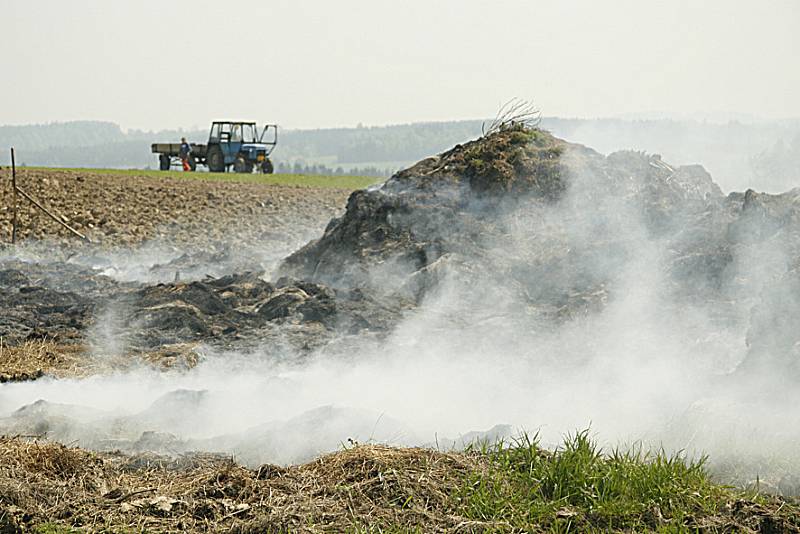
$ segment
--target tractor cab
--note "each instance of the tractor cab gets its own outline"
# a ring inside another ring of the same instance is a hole
[[[228,167],[233,166],[233,171],[241,173],[251,173],[254,168],[265,173],[273,173],[273,166],[269,158],[277,143],[277,125],[266,125],[260,133],[255,122],[228,122],[218,121],[212,123],[209,136],[206,160],[210,171],[215,172],[224,172]]]

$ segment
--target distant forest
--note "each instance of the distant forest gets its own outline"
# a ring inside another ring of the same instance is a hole
[[[706,167],[724,190],[742,190],[750,187],[759,190],[778,192],[800,185],[800,120],[720,123],[680,120],[572,119],[545,117],[542,122],[542,127],[567,140],[584,144],[604,153],[625,149],[642,150],[663,155],[664,159],[676,164],[700,163]],[[272,156],[278,173],[350,174],[386,176],[421,159],[480,136],[483,120],[419,123],[401,125],[307,130],[280,130],[278,147]],[[67,167],[157,168],[156,156],[150,152],[150,143],[158,141],[178,141],[182,135],[194,142],[204,142],[208,135],[206,130],[123,131],[118,124],[96,121],[71,122],[24,126],[0,126],[0,166],[9,164],[8,146],[16,147],[19,165]]]

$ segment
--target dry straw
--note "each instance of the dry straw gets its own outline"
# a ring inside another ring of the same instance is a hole
[[[205,454],[190,455],[172,459],[150,455],[97,454],[61,445],[20,437],[0,439],[0,529],[54,521],[93,532],[107,528],[167,532],[189,531],[280,532],[340,532],[360,526],[390,525],[395,528],[425,525],[426,532],[472,530],[493,527],[458,516],[455,497],[467,473],[485,469],[483,456],[463,453],[444,453],[426,449],[359,446],[321,457],[305,465],[287,467],[265,465],[253,471],[240,466],[230,458]]]

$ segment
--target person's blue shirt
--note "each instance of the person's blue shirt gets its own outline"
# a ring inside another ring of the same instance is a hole
[[[182,157],[186,157],[190,154],[191,150],[191,148],[187,141],[180,144],[180,156]]]

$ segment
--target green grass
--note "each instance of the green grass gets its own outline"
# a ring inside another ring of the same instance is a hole
[[[173,178],[182,179],[252,183],[343,189],[351,190],[362,189],[384,181],[384,178],[369,176],[344,176],[281,174],[264,175],[259,173],[247,174],[196,172],[185,172],[177,170],[164,171],[152,170],[126,169],[63,168],[37,167],[19,167],[18,171],[27,169],[36,170],[47,170],[77,172],[125,176],[142,176],[160,178]]]
[[[671,456],[661,451],[650,453],[638,448],[625,452],[615,450],[604,454],[590,438],[586,430],[566,438],[562,446],[552,453],[542,449],[535,439],[524,438],[511,444],[499,444],[483,448],[482,453],[489,456],[489,468],[485,473],[471,474],[457,498],[463,514],[472,520],[508,525],[508,531],[565,532],[620,531],[692,532],[698,526],[694,519],[718,515],[736,495],[730,488],[713,483],[705,468],[705,459],[691,460],[679,454]]]

